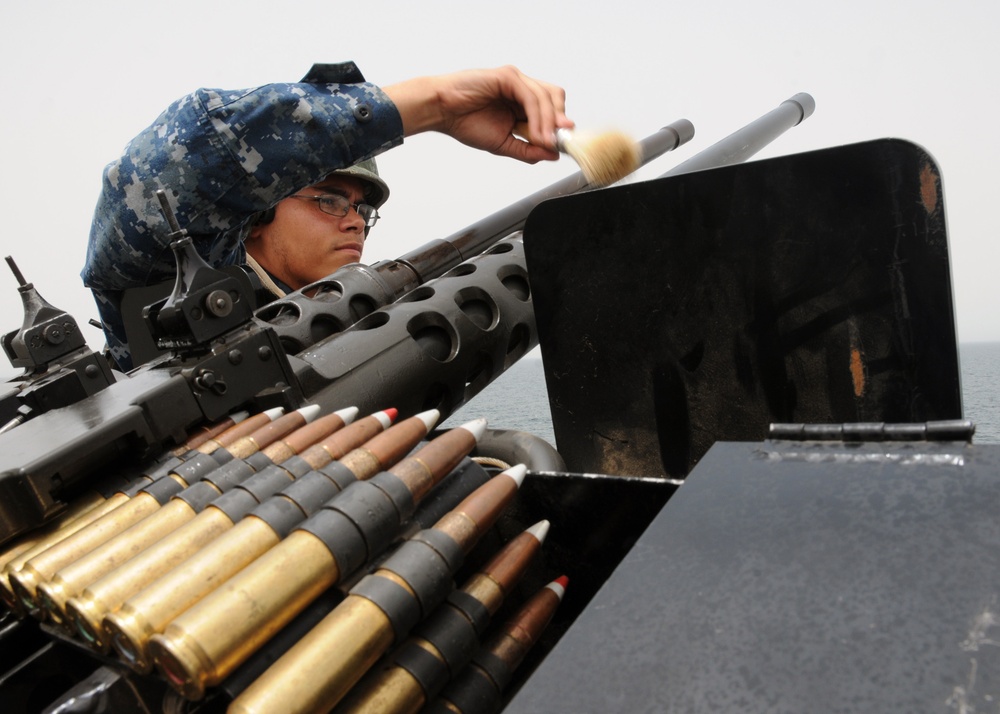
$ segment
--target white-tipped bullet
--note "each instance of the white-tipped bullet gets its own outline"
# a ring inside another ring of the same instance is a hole
[[[430,432],[437,423],[440,418],[440,411],[436,409],[431,409],[415,415],[416,417],[421,419],[426,426],[426,431]]]
[[[280,407],[269,409],[264,412],[264,413],[272,422],[284,414],[284,408]]]
[[[306,423],[310,423],[320,414],[321,408],[319,405],[308,405],[297,410],[296,410],[304,419]]]
[[[459,428],[463,428],[472,433],[477,442],[485,432],[488,422],[486,418],[480,418],[461,424]]]
[[[504,471],[501,475],[506,475],[515,481],[515,482],[519,488],[523,482],[527,469],[527,467],[523,464],[518,464]]]
[[[345,425],[350,424],[355,420],[359,412],[358,408],[353,406],[333,412],[341,418]]]
[[[542,520],[537,523],[526,530],[526,532],[534,536],[539,543],[543,543],[550,529],[550,522],[547,520]]]

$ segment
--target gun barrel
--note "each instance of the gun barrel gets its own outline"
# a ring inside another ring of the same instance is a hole
[[[804,93],[799,93],[783,102],[776,108],[713,145],[664,173],[661,177],[673,176],[743,162],[755,154],[783,133],[811,116],[815,109],[815,102],[811,95]]]
[[[510,205],[443,239],[432,241],[393,261],[404,263],[414,271],[420,283],[438,277],[456,265],[482,252],[501,239],[522,228],[530,211],[545,200],[580,192],[594,187],[586,180],[581,170]],[[681,118],[639,141],[642,165],[687,142],[694,136],[694,128],[691,122]]]

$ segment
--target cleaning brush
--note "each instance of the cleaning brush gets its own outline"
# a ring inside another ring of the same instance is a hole
[[[595,134],[585,134],[560,127],[555,136],[558,150],[574,159],[579,166],[589,184],[598,187],[607,186],[620,180],[637,169],[641,163],[641,151],[637,142],[627,135],[618,131],[611,131]],[[522,122],[516,125],[513,133],[527,140],[528,133],[527,124]]]
[[[620,180],[640,167],[641,155],[638,144],[629,136],[619,131],[612,131],[591,135],[577,133],[561,127],[556,133],[557,146],[560,152],[567,154],[576,161],[588,182],[596,186],[607,186]]]

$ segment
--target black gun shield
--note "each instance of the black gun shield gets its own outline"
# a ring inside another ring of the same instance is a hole
[[[551,200],[537,207],[526,221],[524,240],[556,439],[569,471],[683,477],[714,442],[765,439],[769,423],[920,422],[961,417],[961,393],[940,169],[924,149],[902,140],[885,139],[643,182]]]

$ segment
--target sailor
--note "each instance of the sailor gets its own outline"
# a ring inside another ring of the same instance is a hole
[[[361,258],[365,239],[389,193],[372,157],[403,142],[404,137],[427,131],[443,132],[469,146],[530,163],[558,158],[554,142],[555,129],[574,125],[564,114],[565,98],[562,88],[528,77],[512,66],[413,79],[381,88],[365,81],[357,67],[351,62],[332,65],[315,65],[299,83],[281,83],[234,91],[201,89],[176,101],[127,145],[121,157],[106,167],[81,277],[95,295],[111,358],[124,372],[134,367],[120,310],[124,291],[173,279],[175,263],[167,238],[170,232],[155,193],[162,188],[180,225],[190,233],[200,254],[214,267],[248,264],[276,296],[305,286]],[[514,122],[528,121],[530,144],[513,136]]]

